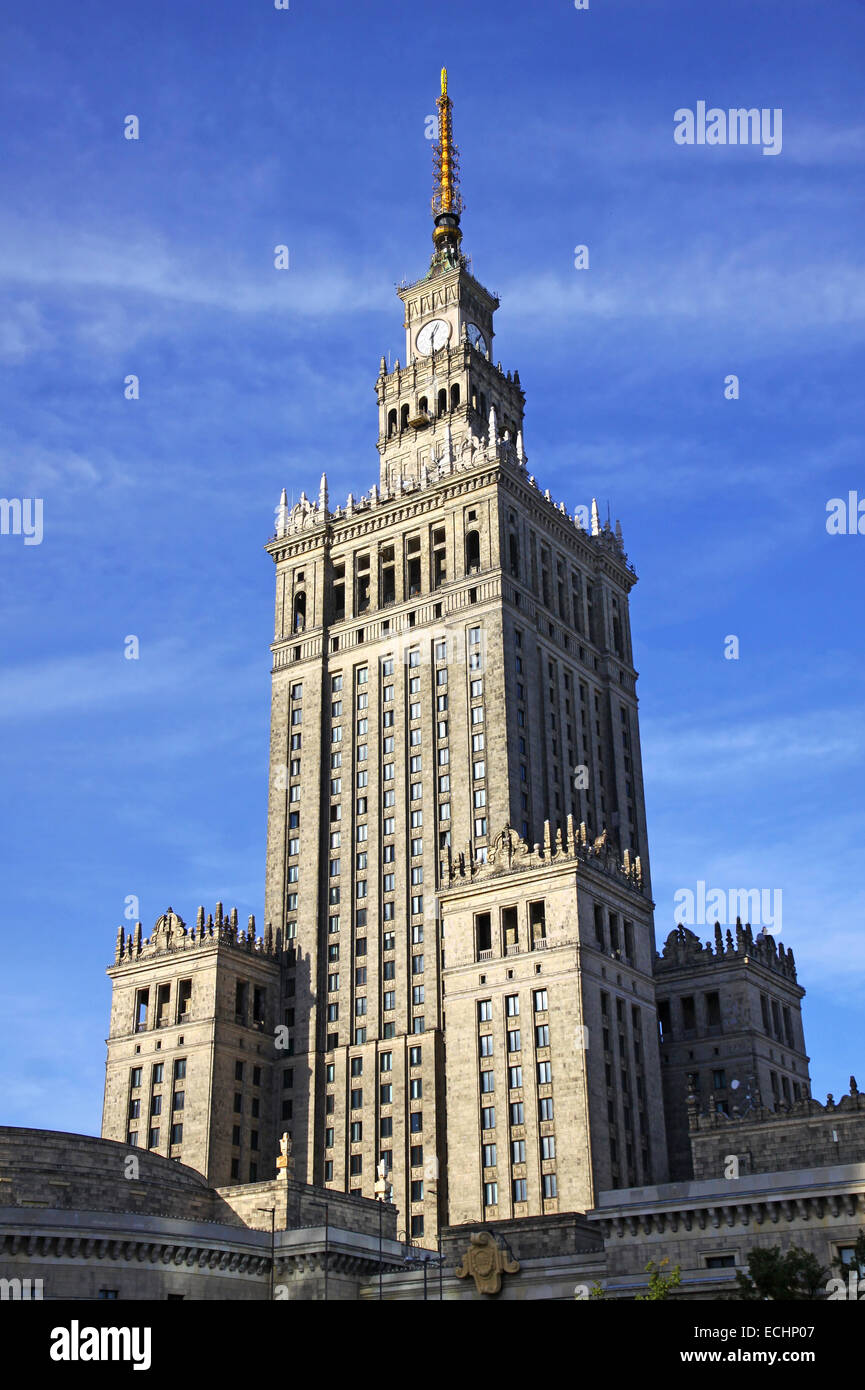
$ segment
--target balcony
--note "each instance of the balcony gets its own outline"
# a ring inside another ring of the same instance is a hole
[[[485,961],[493,959],[493,953],[492,949],[487,949],[485,950],[479,950],[477,954],[477,959],[480,961]]]

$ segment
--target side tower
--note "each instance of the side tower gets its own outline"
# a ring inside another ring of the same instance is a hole
[[[601,836],[593,843],[569,814],[564,830],[545,824],[543,842],[530,848],[511,829],[501,832],[484,864],[461,857],[441,894],[446,1055],[449,1219],[451,1224],[589,1210],[602,1190],[665,1181],[667,1168],[652,975],[652,905],[643,891],[640,860],[619,852]]]
[[[140,922],[132,935],[119,928],[114,963],[108,970],[113,985],[102,1129],[102,1136],[173,1157],[202,1173],[213,1186],[259,1180],[273,1176],[276,1145],[272,1098],[276,1012],[280,989],[280,951],[270,931],[262,941],[251,917],[246,931],[239,930],[236,908],[226,918],[219,903],[214,918],[199,908],[195,927],[190,928],[170,909],[158,919],[150,937],[143,940]]]
[[[265,915],[295,952],[286,971],[282,1016],[291,1021],[294,1057],[275,1089],[292,1121],[298,1177],[371,1196],[381,1165],[389,1174],[407,1237],[428,1242],[454,1212],[483,1211],[484,1178],[478,1171],[473,1198],[448,1199],[465,1163],[477,1169],[483,1144],[477,1058],[468,1074],[450,1060],[481,1046],[475,1010],[488,994],[479,961],[495,958],[497,990],[518,969],[522,990],[542,967],[541,911],[551,923],[549,963],[556,975],[552,1051],[532,1033],[532,1061],[562,1072],[566,1142],[576,1141],[569,1107],[582,1086],[581,1174],[568,1168],[566,1205],[590,1201],[589,1150],[600,1186],[665,1176],[656,1052],[642,1038],[652,1030],[650,884],[628,596],[635,579],[617,526],[601,525],[596,505],[569,513],[527,473],[520,378],[491,360],[497,299],[475,279],[463,254],[450,102],[442,74],[432,261],[422,280],[401,286],[407,360],[377,378],[379,478],[367,494],[332,509],[324,476],[316,500],[281,501],[269,550],[276,566],[269,816]],[[506,919],[470,905],[503,827],[527,847]],[[639,1054],[646,1127],[622,1077]],[[539,1211],[552,1169],[538,1167],[522,1212]],[[573,1022],[590,1028],[590,1064],[575,1059]],[[555,860],[555,907],[544,908],[554,844],[568,862]],[[554,1136],[534,1117],[536,1141]],[[597,979],[589,999],[581,972]]]
[[[670,933],[655,966],[660,1051],[672,1181],[687,1180],[693,1176],[688,1111],[711,1108],[729,1116],[741,1116],[764,1107],[788,1106],[810,1096],[809,1059],[805,1050],[801,1005],[805,990],[798,984],[793,953],[770,935],[754,935],[750,926],[737,921],[735,935],[716,924],[714,945],[703,945],[695,934],[682,926]]]

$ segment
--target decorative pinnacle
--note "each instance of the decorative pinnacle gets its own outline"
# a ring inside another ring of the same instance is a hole
[[[433,148],[434,182],[434,193],[431,207],[437,225],[432,239],[437,246],[446,240],[458,245],[460,239],[459,226],[459,216],[463,206],[458,190],[459,178],[458,150],[453,141],[452,103],[447,93],[447,70],[441,69],[441,95],[437,100],[439,137]]]

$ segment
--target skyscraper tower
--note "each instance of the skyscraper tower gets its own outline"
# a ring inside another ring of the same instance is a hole
[[[276,533],[267,548],[277,567],[265,920],[288,948],[280,1013],[285,1054],[274,1100],[276,1130],[292,1129],[297,1177],[370,1196],[383,1163],[409,1239],[430,1242],[442,1223],[585,1209],[598,1189],[664,1179],[666,1164],[652,973],[653,927],[628,595],[636,579],[617,530],[580,507],[572,517],[527,472],[520,377],[492,360],[497,299],[476,280],[464,255],[452,107],[443,70],[435,151],[433,254],[425,276],[397,290],[404,307],[405,358],[377,375],[379,478],[366,494],[331,508],[325,476],[316,499],[278,505]]]

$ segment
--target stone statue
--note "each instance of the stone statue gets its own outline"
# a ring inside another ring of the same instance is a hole
[[[276,1165],[278,1170],[283,1170],[287,1176],[289,1168],[292,1150],[292,1140],[289,1132],[284,1132],[281,1137],[280,1142],[280,1155],[277,1159]]]

